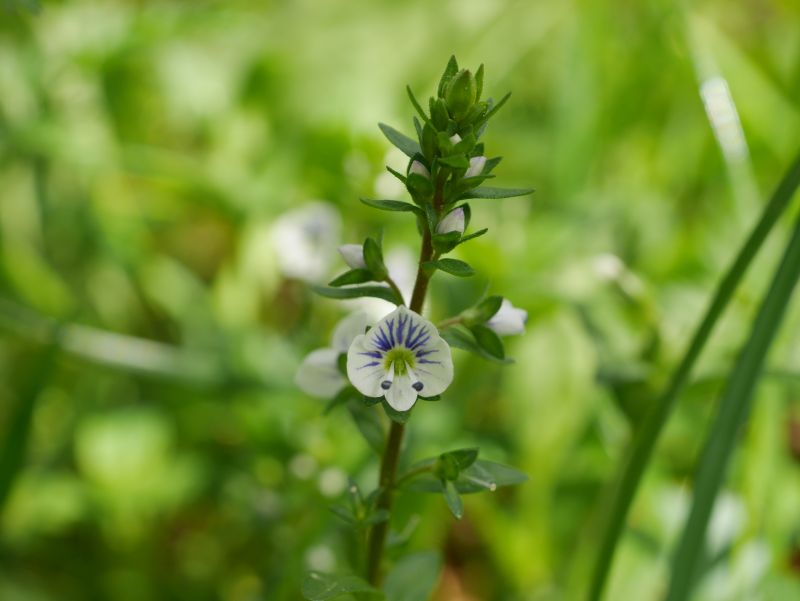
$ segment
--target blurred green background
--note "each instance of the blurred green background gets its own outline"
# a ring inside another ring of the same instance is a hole
[[[514,92],[485,135],[489,155],[504,155],[497,184],[536,187],[533,198],[472,202],[474,228],[490,227],[490,234],[458,250],[481,273],[469,282],[437,277],[427,310],[435,320],[462,310],[487,288],[529,311],[528,332],[508,342],[517,364],[504,369],[456,351],[456,380],[443,400],[415,411],[406,452],[409,461],[458,447],[480,445],[483,457],[516,465],[531,476],[521,487],[466,498],[466,517],[456,524],[440,498],[402,496],[394,525],[399,531],[417,522],[407,549],[443,549],[444,568],[436,600],[577,600],[585,589],[600,518],[632,432],[676,363],[714,287],[800,142],[800,5],[794,0],[723,2],[328,1],[45,2],[36,16],[6,8],[0,17],[0,595],[1,601],[296,600],[305,570],[347,571],[352,552],[347,532],[325,508],[339,498],[350,474],[367,488],[376,480],[376,460],[344,411],[322,416],[323,403],[296,390],[293,373],[304,354],[325,344],[344,307],[311,295],[305,282],[324,281],[344,268],[334,248],[382,229],[397,279],[409,278],[419,244],[410,218],[369,210],[357,197],[405,198],[383,166],[406,167],[375,126],[381,120],[412,133],[405,83],[426,99],[451,53],[466,67],[486,62],[486,91],[495,97]],[[800,599],[800,310],[793,309],[786,321],[711,526],[711,559],[695,599],[711,601]],[[784,237],[783,228],[767,246],[709,347],[660,444],[637,500],[612,575],[608,600],[658,600],[689,498],[689,481],[721,382],[746,333]]]

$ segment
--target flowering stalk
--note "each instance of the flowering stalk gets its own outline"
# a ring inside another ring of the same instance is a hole
[[[366,496],[352,483],[349,506],[332,506],[331,510],[362,533],[367,530],[366,579],[312,573],[302,588],[307,600],[326,599],[335,593],[375,593],[382,582],[383,557],[389,531],[393,502],[399,483],[404,489],[440,493],[457,520],[465,511],[460,495],[490,490],[524,481],[526,476],[512,468],[478,458],[479,449],[458,449],[415,463],[398,477],[404,431],[412,409],[419,400],[438,400],[453,380],[452,346],[469,351],[489,360],[508,363],[500,336],[522,333],[527,314],[499,295],[476,300],[474,305],[436,326],[421,315],[431,279],[438,270],[458,277],[470,277],[475,270],[463,261],[445,256],[461,244],[486,234],[486,228],[466,235],[471,215],[468,199],[498,199],[528,194],[531,190],[482,186],[501,159],[486,157],[481,139],[487,123],[509,96],[496,104],[490,99],[482,100],[483,65],[474,73],[460,68],[452,56],[426,112],[408,88],[409,97],[420,118],[414,118],[417,141],[382,123],[379,128],[410,159],[404,173],[386,168],[405,185],[413,201],[361,199],[365,204],[381,210],[410,213],[415,217],[421,241],[417,275],[408,305],[386,266],[380,240],[368,237],[362,245],[348,244],[339,249],[350,270],[333,279],[327,287],[315,286],[314,290],[324,296],[340,299],[375,297],[393,302],[397,308],[370,327],[361,314],[352,315],[338,324],[330,347],[314,351],[302,362],[296,382],[307,393],[331,399],[328,409],[345,404],[359,426],[365,419],[376,420],[373,406],[380,403],[391,423],[386,439],[376,440],[374,428],[362,433],[381,455],[378,488]]]

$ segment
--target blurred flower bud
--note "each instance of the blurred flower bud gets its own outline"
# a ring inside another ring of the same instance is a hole
[[[474,77],[469,70],[460,70],[453,78],[449,80],[445,88],[445,99],[450,112],[453,117],[457,119],[462,117],[466,114],[477,99],[477,83]]]
[[[456,133],[452,135],[449,139],[452,144],[455,145],[462,141],[462,139],[460,135]]]
[[[440,234],[444,234],[456,231],[463,235],[465,228],[465,212],[463,207],[458,207],[447,214],[438,224],[436,228],[436,233]]]
[[[470,165],[464,175],[465,178],[475,177],[481,175],[485,166],[487,159],[484,155],[470,158]]]
[[[338,250],[341,255],[348,266],[353,269],[363,269],[367,267],[364,257],[363,247],[358,244],[346,244],[341,246],[340,246]]]
[[[524,333],[527,319],[527,311],[514,307],[511,302],[504,298],[498,311],[486,322],[486,326],[493,330],[497,335],[514,335]]]
[[[409,169],[409,173],[414,173],[422,176],[430,180],[430,173],[428,169],[420,161],[414,160],[411,164]]]

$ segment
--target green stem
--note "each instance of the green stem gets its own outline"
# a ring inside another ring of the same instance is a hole
[[[379,496],[375,508],[391,512],[394,490],[396,486],[397,470],[405,426],[393,420],[382,459],[379,480]],[[367,577],[371,584],[378,586],[382,576],[381,567],[390,518],[375,525],[370,531],[368,540]],[[433,256],[432,238],[430,229],[426,227],[423,236],[416,280],[409,308],[416,313],[421,313],[428,287],[430,276],[422,267],[425,262],[430,261]],[[437,214],[441,211],[444,180],[437,181],[436,191],[433,201]]]
[[[669,384],[637,433],[630,450],[616,489],[598,551],[588,597],[588,601],[600,601],[616,549],[630,508],[642,477],[652,455],[656,443],[678,397],[687,383],[694,365],[724,310],[731,299],[744,274],[772,228],[789,204],[795,191],[800,183],[800,156],[798,156],[787,171],[755,227],[741,249],[733,264],[718,286],[716,293]]]

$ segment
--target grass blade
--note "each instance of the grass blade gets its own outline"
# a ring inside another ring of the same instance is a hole
[[[18,395],[17,402],[7,425],[7,431],[0,444],[0,516],[11,491],[16,478],[23,466],[34,413],[35,405],[41,391],[47,384],[54,365],[57,352],[56,344],[50,344],[41,351],[35,366],[24,382]]]
[[[800,218],[796,224],[792,237],[752,326],[751,334],[729,376],[715,420],[703,451],[695,481],[694,501],[673,564],[671,581],[667,601],[686,601],[697,576],[699,562],[703,557],[705,535],[717,493],[726,475],[726,468],[740,431],[746,422],[752,405],[753,391],[760,375],[768,352],[781,323],[800,274]]]
[[[681,361],[662,395],[636,435],[616,488],[598,552],[588,596],[588,601],[600,601],[609,573],[615,550],[625,524],[627,515],[644,472],[659,436],[671,412],[677,398],[685,387],[695,363],[744,274],[772,228],[789,204],[800,182],[800,154],[788,169],[747,240],[740,250],[733,264],[718,285],[716,292]]]

